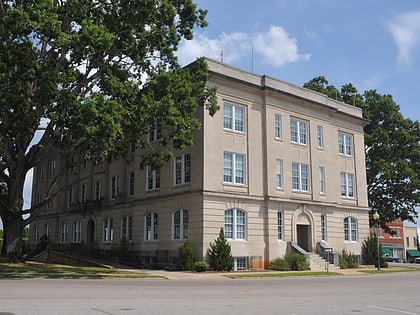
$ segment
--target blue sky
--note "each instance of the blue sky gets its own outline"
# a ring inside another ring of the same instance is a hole
[[[210,25],[206,28],[196,30],[194,40],[182,43],[179,52],[180,63],[185,64],[192,62],[197,56],[207,56],[250,71],[271,76],[300,86],[315,77],[322,75],[332,84],[338,88],[347,83],[355,85],[360,93],[373,88],[382,94],[391,94],[405,117],[414,120],[420,120],[420,2],[416,0],[397,1],[393,0],[262,0],[258,1],[208,0],[195,0],[199,7],[208,10],[207,19]]]

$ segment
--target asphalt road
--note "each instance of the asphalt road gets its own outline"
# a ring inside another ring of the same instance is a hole
[[[420,314],[420,272],[386,274],[316,277],[306,277],[243,279],[206,279],[164,280],[158,279],[102,280],[0,280],[0,315],[11,314],[58,314],[62,315],[71,314],[95,315],[106,314],[237,314],[245,315],[250,314],[362,314]]]

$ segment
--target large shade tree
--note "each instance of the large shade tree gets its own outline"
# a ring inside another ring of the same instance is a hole
[[[400,111],[399,105],[395,103],[391,95],[382,95],[374,90],[365,91],[363,94],[359,94],[356,88],[351,84],[343,85],[339,91],[335,86],[328,85],[328,81],[325,77],[321,76],[304,83],[304,87],[311,89],[348,104],[362,108],[364,117],[370,122],[365,126],[365,144],[366,166],[369,204],[372,214],[376,212],[380,215],[380,225],[387,230],[386,223],[397,219],[415,221],[417,217],[416,206],[420,205],[420,122],[404,118]],[[371,214],[370,221],[371,225],[375,224]]]
[[[192,39],[194,27],[206,27],[206,11],[199,9],[189,0],[0,0],[0,215],[4,228],[2,255],[20,256],[22,247],[21,238],[23,229],[54,194],[24,210],[23,191],[26,174],[51,152],[56,151],[69,155],[75,152],[83,152],[86,158],[102,160],[117,152],[124,155],[129,143],[135,143],[137,147],[145,147],[145,135],[150,127],[157,123],[163,131],[159,138],[159,147],[144,155],[144,160],[158,165],[169,159],[171,148],[182,148],[192,143],[192,134],[201,124],[193,117],[197,106],[206,106],[212,115],[217,109],[213,89],[206,89],[207,71],[205,61],[199,60],[189,68],[180,68],[175,53],[181,39]]]

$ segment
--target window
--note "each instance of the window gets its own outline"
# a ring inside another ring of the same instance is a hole
[[[96,180],[94,186],[94,194],[95,194],[94,196],[95,200],[100,200],[102,196],[102,180],[98,179],[100,180]]]
[[[406,238],[406,247],[410,247],[410,243],[408,235]]]
[[[323,126],[318,125],[317,128],[317,142],[318,148],[324,148],[323,131]]]
[[[188,183],[190,182],[191,168],[191,156],[188,152],[188,154],[185,154],[175,157],[174,164],[175,162],[174,170],[175,168],[175,185],[183,184]]]
[[[39,242],[39,226],[34,226],[33,231],[33,243],[36,244]]]
[[[173,239],[178,240],[186,239],[188,237],[189,229],[189,211],[184,209],[182,209],[175,212],[174,211],[173,218]]]
[[[50,177],[53,177],[55,175],[56,169],[56,162],[55,160],[51,160],[49,163],[49,168],[48,172]]]
[[[291,119],[290,129],[291,131],[291,142],[303,145],[307,145],[308,132],[307,127],[307,122],[295,119]]]
[[[38,177],[39,181],[43,181],[44,177],[44,165],[42,164],[41,163],[38,167]]]
[[[284,188],[283,175],[283,160],[277,160],[277,165],[276,182],[276,187],[281,189]]]
[[[327,239],[327,219],[325,214],[322,214],[321,217],[321,239],[324,241],[328,240]]]
[[[121,218],[121,235],[120,233],[121,240],[131,241],[132,239],[132,217],[130,216],[126,216]]]
[[[309,191],[309,166],[306,164],[297,163],[293,162],[292,165],[292,184],[293,190],[307,192]]]
[[[71,188],[69,188],[67,192],[67,207],[70,208],[72,206],[73,202],[73,189]]]
[[[244,121],[245,111],[244,107],[236,105],[226,104],[225,102],[223,112],[224,113],[224,117],[223,128],[226,129],[239,132],[244,132]]]
[[[113,219],[111,218],[107,218],[103,220],[103,241],[106,242],[112,242],[113,240]]]
[[[278,233],[278,240],[282,240],[284,236],[283,234],[284,230],[283,224],[284,222],[283,217],[283,213],[284,212],[280,211],[277,213],[277,217]]]
[[[78,221],[73,224],[73,243],[80,243],[81,241],[81,223],[82,222]]]
[[[358,239],[358,234],[357,221],[355,218],[351,217],[346,217],[344,220],[344,237],[345,241],[349,241],[356,242]]]
[[[86,184],[82,184],[80,187],[80,201],[82,202],[86,202]]]
[[[148,139],[150,143],[158,141],[161,134],[162,126],[162,121],[159,117],[159,119],[156,119],[154,124],[150,125],[149,126],[149,130]]]
[[[277,139],[281,139],[282,137],[282,116],[277,114],[275,116],[275,138]]]
[[[66,223],[62,223],[61,226],[60,230],[61,234],[61,243],[67,243],[68,237],[68,224]]]
[[[158,214],[154,212],[151,212],[145,216],[145,240],[149,241],[152,240],[157,240],[158,238]]]
[[[240,209],[232,208],[234,209],[229,209],[225,211],[225,230],[224,228],[225,237],[229,239],[242,239],[242,240],[246,239],[246,213]]]
[[[340,175],[341,179],[341,196],[351,198],[355,197],[354,196],[354,175],[350,173],[343,172],[342,171]]]
[[[325,174],[325,167],[321,166],[319,168],[320,184],[320,194],[324,194],[326,193],[326,189]]]
[[[223,180],[225,183],[244,184],[245,182],[245,156],[243,155],[225,152],[224,155],[224,175]]]
[[[45,235],[48,239],[50,236],[51,227],[49,223],[46,223],[45,226]]]
[[[148,166],[147,169],[147,190],[152,190],[160,188],[160,170],[156,170]]]
[[[340,133],[338,134],[338,138],[339,154],[341,154],[347,156],[352,156],[353,146],[353,136],[345,133]]]
[[[128,177],[128,194],[129,196],[133,196],[134,195],[134,191],[135,173],[133,172],[129,172]]]
[[[120,187],[119,186],[119,176],[112,176],[111,179],[111,199],[115,199],[119,194]]]
[[[235,271],[240,270],[247,270],[248,268],[248,258],[246,257],[234,257],[234,269]]]

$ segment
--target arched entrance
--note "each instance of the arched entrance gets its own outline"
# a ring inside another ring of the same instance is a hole
[[[91,219],[90,219],[87,224],[87,243],[91,245],[95,243],[95,224],[93,220]]]
[[[292,221],[293,241],[297,243],[301,248],[308,252],[313,252],[314,250],[313,239],[314,241],[314,230],[313,232],[314,221],[312,216],[310,212],[304,207],[296,209],[295,213],[294,213]]]

